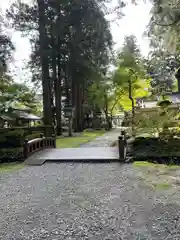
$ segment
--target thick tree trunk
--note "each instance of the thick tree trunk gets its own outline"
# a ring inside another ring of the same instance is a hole
[[[48,49],[47,43],[46,28],[45,29],[46,23],[45,9],[45,5],[44,1],[40,0],[37,0],[39,11],[39,26],[40,50],[40,54],[42,73],[42,78],[43,98],[43,104],[44,120],[44,124],[47,125],[52,125],[52,116],[51,97],[51,91],[49,75],[49,68],[47,51]]]
[[[55,107],[56,125],[56,131],[57,135],[61,135],[61,74],[60,59],[60,55],[58,54],[57,56],[57,43],[59,43],[59,38],[57,42],[54,36],[56,36],[57,29],[55,26],[51,25],[51,36],[52,54],[52,65],[53,75],[54,87],[55,103]],[[58,68],[58,78],[57,75],[57,66]]]
[[[73,105],[75,109],[75,114],[73,123],[73,127],[75,132],[82,132],[83,130],[82,107],[82,88],[80,83],[79,82],[75,82],[75,80],[74,79],[72,86],[72,95]]]
[[[57,83],[57,78],[56,61],[56,44],[54,36],[55,36],[55,31],[53,23],[51,26],[51,59],[52,75],[51,85],[52,87],[52,94],[51,98],[52,96],[53,112],[53,121],[55,127],[56,125],[56,101],[57,97],[56,99]],[[54,99],[55,101],[55,106],[54,103]]]
[[[78,112],[77,105],[78,97],[77,88],[77,84],[73,78],[72,81],[72,104],[75,111],[74,114],[73,124],[73,128],[75,132],[78,132],[78,128],[77,124],[78,120]]]
[[[80,132],[84,131],[83,130],[83,108],[82,104],[83,104],[82,100],[82,96],[83,92],[82,93],[83,89],[82,88],[82,84],[79,84],[78,91],[79,98],[78,101],[79,99],[78,104],[79,113],[78,111],[79,115],[78,128],[79,133]]]
[[[66,101],[66,105],[68,105],[72,102],[72,98],[70,95],[69,86],[70,84],[68,83],[72,81],[71,80],[68,74],[68,70],[66,65],[66,72],[64,82],[65,95]],[[71,94],[72,96],[72,88],[71,90]]]
[[[57,99],[56,102],[56,109],[57,125],[57,134],[60,135],[62,134],[62,112],[61,114],[62,110],[62,94],[61,89],[62,91],[61,86],[62,88],[61,83],[61,73],[60,58],[60,54],[58,54],[58,60],[57,58],[58,64],[57,62],[58,66],[58,73],[57,84],[56,99]]]

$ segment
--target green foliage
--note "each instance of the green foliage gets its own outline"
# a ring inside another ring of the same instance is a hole
[[[156,104],[159,106],[163,108],[165,108],[169,106],[170,104],[171,106],[171,102],[168,100],[163,100],[161,101],[160,101]]]
[[[129,87],[131,84],[131,96],[133,99],[145,97],[149,95],[150,81],[149,77],[147,77],[142,61],[143,61],[142,57],[140,53],[139,47],[136,42],[136,38],[133,36],[128,36],[130,37],[126,37],[124,43],[123,47],[121,51],[118,55],[117,62],[117,68],[114,75],[114,79],[113,80],[118,87],[119,88],[121,88],[121,96],[119,100],[121,106],[124,110],[128,110],[132,109],[132,102],[129,97],[130,92],[129,91]]]
[[[175,52],[179,47],[179,35],[178,37],[179,29],[179,23],[180,25],[179,15],[180,11],[179,10],[180,5],[178,1],[173,3],[173,4],[169,3],[166,1],[158,2],[160,1],[153,1],[152,16],[150,20],[149,28],[149,32],[153,38],[154,41],[159,42],[159,45],[163,46],[172,52]]]
[[[31,140],[37,138],[39,138],[41,133],[40,131],[36,131],[30,134],[28,134],[28,132],[24,130],[18,129],[14,130],[11,130],[5,131],[0,134],[0,141],[1,147],[5,148],[9,148],[22,147],[25,139]]]
[[[27,86],[23,84],[19,84],[15,83],[12,81],[11,82],[3,81],[4,82],[0,82],[0,113],[2,114],[5,112],[10,111],[11,108],[22,107],[34,110],[35,111],[38,106],[37,102],[35,99],[35,93],[30,90]]]
[[[14,171],[16,171],[21,169],[26,165],[21,164],[23,163],[16,162],[12,162],[14,163],[1,163],[0,166],[0,173],[8,173]],[[17,152],[17,149],[16,150]]]
[[[0,52],[0,83],[3,80],[4,76],[6,73],[8,69],[8,64],[9,60],[12,56],[13,51],[15,50],[14,46],[11,41],[10,37],[8,35],[4,30],[4,27],[5,23],[1,12],[0,21],[0,45],[1,43]]]
[[[97,131],[89,132],[86,131],[79,135],[80,136],[70,137],[58,138],[56,142],[57,149],[58,148],[68,148],[79,147],[81,145],[91,141],[97,137],[102,135],[106,132],[103,130],[95,130]]]
[[[160,156],[179,156],[180,153],[179,148],[180,140],[178,139],[169,139],[171,140],[157,138],[149,137],[140,137],[142,138],[137,138],[133,143],[133,150],[135,154],[138,153],[144,154],[144,157],[150,155],[154,157],[157,155],[157,157]]]
[[[22,130],[11,130],[13,131],[8,131],[3,134],[2,133],[0,137],[1,147],[6,148],[13,148],[22,146],[24,142],[24,131]]]
[[[57,124],[61,124],[60,118],[61,116],[61,98],[64,97],[67,104],[70,102],[70,96],[73,96],[73,105],[75,108],[75,126],[77,131],[82,129],[79,125],[83,122],[83,103],[87,104],[88,87],[95,82],[99,75],[106,73],[108,64],[110,60],[112,47],[112,37],[109,23],[105,17],[105,13],[102,6],[102,1],[90,0],[85,1],[73,0],[61,1],[43,0],[38,0],[29,5],[16,0],[11,6],[7,14],[8,19],[12,22],[12,27],[17,30],[21,31],[22,35],[28,35],[32,46],[32,51],[31,58],[29,65],[33,76],[32,81],[38,83],[42,79],[42,87],[44,94],[43,109],[44,107],[44,120],[45,124],[52,124],[53,114],[57,119]],[[53,109],[51,94],[52,94],[56,105]],[[79,101],[76,101],[78,95]]]
[[[28,141],[35,139],[36,138],[40,138],[40,136],[41,132],[34,132],[31,134],[25,135],[24,138],[30,140]]]
[[[124,110],[128,110],[132,109],[132,103],[129,97],[129,82],[131,82],[132,96],[134,99],[149,96],[150,80],[146,75],[142,63],[142,58],[140,54],[139,48],[136,43],[136,40],[134,36],[130,36],[125,38],[124,46],[118,55],[116,60],[117,64],[116,70],[106,78],[101,77],[98,82],[96,82],[90,86],[88,90],[89,96],[89,102],[94,106],[96,105],[106,113],[104,114],[111,115],[117,112]]]
[[[0,162],[4,162],[8,161],[6,162],[22,161],[23,159],[23,148],[20,148],[17,147],[13,148],[0,148]],[[0,165],[0,173],[2,169],[1,168],[2,165]]]
[[[141,128],[145,132],[151,133],[152,135],[154,134],[158,134],[168,127],[166,126],[174,127],[174,123],[176,116],[177,112],[176,109],[167,108],[163,108],[157,107],[157,108],[144,111],[136,111],[134,120],[135,126],[134,130],[136,133],[137,134]]]
[[[149,24],[147,30],[147,34],[151,41],[151,48],[152,50],[149,55],[148,64],[149,71],[153,79],[152,83],[154,91],[154,94],[161,94],[162,91],[176,91],[177,89],[175,82],[176,81],[174,75],[175,71],[179,66],[180,60],[179,49],[179,28],[180,24],[179,15],[179,6],[180,6],[178,1],[173,3],[165,1],[153,1],[153,4],[151,12],[151,16]]]

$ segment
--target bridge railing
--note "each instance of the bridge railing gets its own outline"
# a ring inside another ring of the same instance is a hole
[[[48,148],[56,148],[56,140],[55,135],[52,135],[52,137],[44,137],[43,133],[42,135],[41,133],[40,137],[29,141],[27,138],[24,142],[23,152],[24,158],[24,159],[28,158],[30,156],[34,153],[40,151],[41,151]]]

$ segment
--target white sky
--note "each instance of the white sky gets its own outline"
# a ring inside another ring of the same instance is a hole
[[[149,51],[149,40],[142,37],[145,28],[149,21],[149,14],[151,7],[151,3],[144,3],[144,1],[140,1],[140,2],[137,6],[130,4],[123,11],[125,15],[122,19],[112,23],[111,26],[112,34],[117,48],[121,47],[123,42],[126,35],[134,34],[136,36],[141,49],[142,54],[146,56]],[[27,38],[22,38],[20,32],[15,32],[11,29],[10,33],[12,37],[12,40],[16,47],[16,51],[14,55],[14,60],[11,69],[14,78],[20,80],[24,80],[30,77],[27,69],[24,69],[25,65],[24,61],[27,62],[30,52],[30,47],[29,42]],[[0,0],[0,9],[4,10],[15,0]],[[23,0],[27,2],[31,0]],[[117,0],[112,0],[115,1]]]

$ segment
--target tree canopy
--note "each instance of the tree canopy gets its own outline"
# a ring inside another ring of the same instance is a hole
[[[64,97],[65,104],[72,104],[75,108],[75,128],[81,131],[83,104],[86,98],[87,87],[93,82],[96,76],[106,71],[109,60],[112,47],[112,38],[108,22],[105,18],[104,12],[98,3],[102,1],[89,0],[87,1],[72,0],[66,1],[54,1],[35,1],[32,6],[22,3],[18,1],[13,4],[7,14],[7,16],[15,29],[29,36],[32,46],[31,60],[29,65],[33,74],[33,81],[39,81],[42,77],[42,82],[44,97],[44,112],[46,124],[50,124],[54,115],[53,109],[55,109],[56,121],[60,125],[61,119],[57,116],[60,116],[62,106],[60,98]]]
[[[105,115],[110,115],[111,117],[114,112],[118,113],[124,110],[128,110],[132,109],[132,105],[131,101],[129,97],[129,84],[131,84],[132,93],[132,97],[135,101],[136,98],[142,98],[149,95],[150,81],[149,76],[147,76],[144,68],[142,62],[143,59],[141,55],[139,47],[136,40],[135,36],[127,36],[124,41],[124,45],[115,58],[116,64],[116,69],[110,74],[108,78],[102,76],[100,81],[95,83],[91,86],[89,94],[94,105],[96,104],[104,111]]]
[[[109,7],[111,1],[107,0],[89,0],[85,1],[75,0],[37,0],[32,2],[32,4],[27,4],[22,1],[16,0],[7,11],[6,17],[12,28],[21,32],[23,36],[28,36],[30,41],[32,50],[28,67],[32,73],[32,84],[42,84],[43,100],[44,124],[49,125],[56,124],[58,134],[61,134],[61,117],[65,106],[71,106],[74,110],[74,122],[73,124],[75,131],[82,131],[85,115],[92,111],[95,117],[97,112],[103,112],[107,119],[117,112],[125,110],[130,110],[136,106],[136,99],[141,98],[148,97],[152,94],[161,94],[161,90],[173,91],[174,87],[174,72],[179,66],[179,54],[170,52],[170,37],[172,33],[166,39],[167,30],[174,28],[178,33],[178,26],[179,22],[178,17],[179,8],[178,4],[173,5],[168,2],[153,2],[153,7],[151,13],[151,19],[146,32],[150,35],[152,50],[147,58],[143,57],[138,46],[136,37],[132,35],[125,37],[123,47],[114,53],[113,44],[113,39],[111,34],[110,25],[107,16],[115,13],[119,18],[123,17],[123,7],[127,4],[120,2],[116,7]],[[0,50],[2,72],[1,77],[4,82],[1,89],[9,88],[10,80],[13,88],[19,93],[19,88],[23,89],[25,96],[30,93],[29,90],[15,84],[12,79],[8,78],[7,69],[7,62],[10,58],[14,48],[9,37],[3,32],[4,20],[2,20],[0,26],[0,41],[2,42]],[[178,36],[173,38],[174,44],[178,48]],[[110,71],[112,64],[114,69]],[[20,101],[24,99],[19,96]]]

